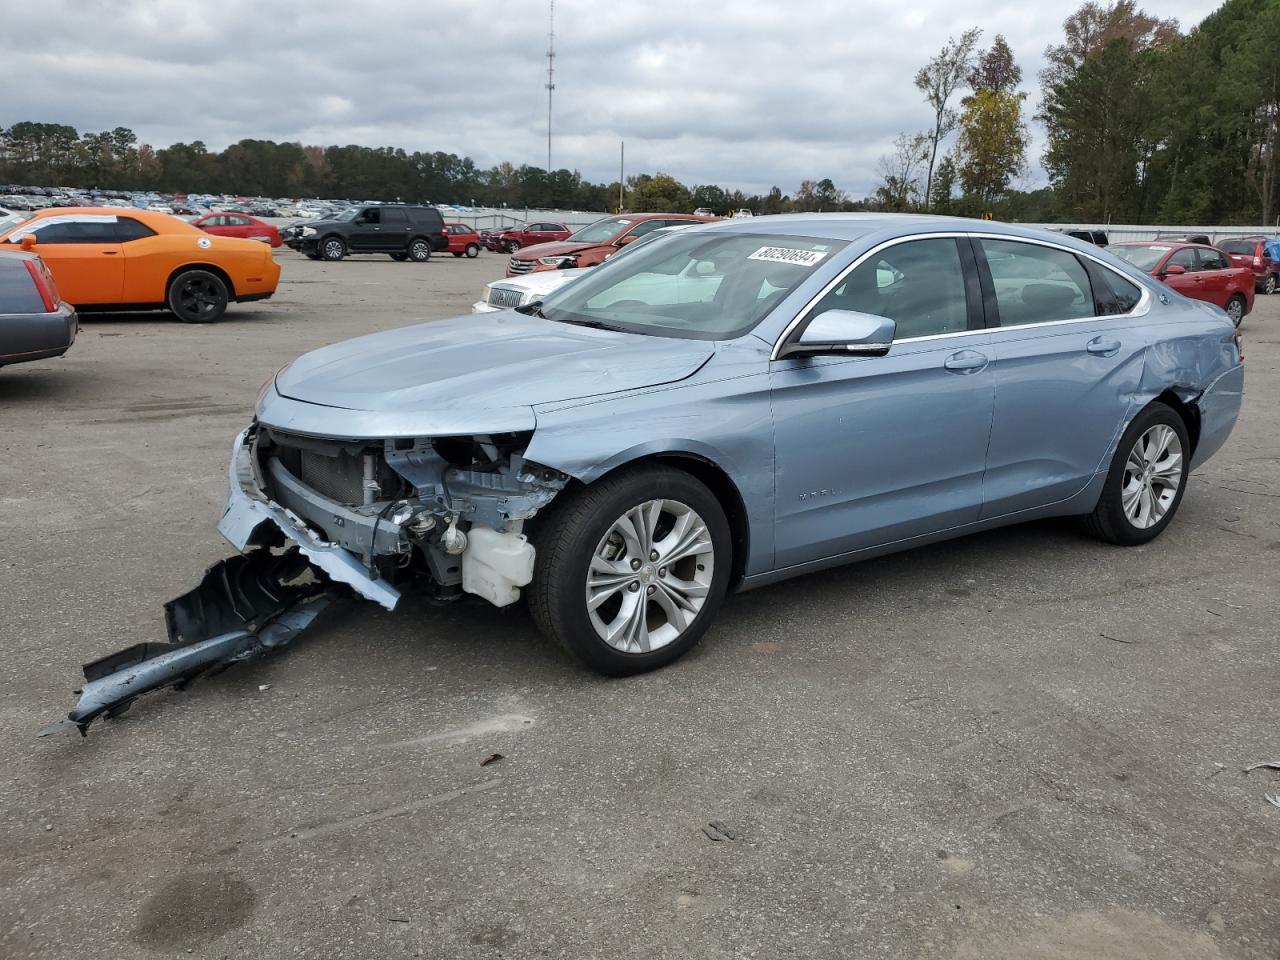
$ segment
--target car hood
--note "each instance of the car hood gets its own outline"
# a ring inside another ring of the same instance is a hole
[[[304,355],[278,374],[274,385],[279,396],[331,408],[403,415],[429,414],[428,419],[460,423],[473,411],[486,424],[496,419],[480,412],[527,410],[534,405],[583,398],[678,381],[695,373],[715,352],[712,342],[646,336],[570,325],[509,311],[408,326],[338,343]]]
[[[515,255],[520,259],[530,259],[538,257],[571,255],[595,248],[609,245],[605,243],[592,243],[561,241],[557,241],[530,245],[522,248]]]

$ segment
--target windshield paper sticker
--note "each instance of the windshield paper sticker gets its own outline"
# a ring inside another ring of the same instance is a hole
[[[821,261],[827,254],[823,252],[803,250],[783,247],[766,246],[761,248],[750,255],[747,259],[752,260],[792,264],[807,267],[812,267]]]

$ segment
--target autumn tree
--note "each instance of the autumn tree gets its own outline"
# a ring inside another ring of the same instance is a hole
[[[955,150],[957,174],[969,205],[976,204],[980,211],[986,211],[1007,192],[1012,179],[1025,168],[1027,130],[1022,118],[1022,103],[1025,96],[1015,90],[1021,75],[1003,38],[997,37],[993,47],[982,54],[971,76],[974,92],[965,99],[959,122],[960,131]]]
[[[916,74],[914,82],[934,112],[934,124],[927,133],[928,151],[924,191],[927,206],[932,194],[934,171],[940,145],[955,129],[958,117],[949,102],[963,85],[970,70],[975,47],[981,31],[975,27],[964,32],[959,39],[950,38],[939,53],[932,58]]]
[[[895,212],[901,212],[917,209],[921,203],[921,174],[930,157],[931,138],[928,133],[911,135],[899,134],[893,142],[893,149],[880,158],[877,167],[881,181],[872,200],[882,209]]]

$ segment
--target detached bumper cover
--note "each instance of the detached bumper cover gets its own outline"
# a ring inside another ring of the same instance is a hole
[[[254,543],[255,533],[262,524],[270,522],[299,547],[303,555],[335,581],[348,585],[358,594],[390,610],[394,610],[401,593],[390,584],[372,577],[362,562],[343,547],[325,540],[311,530],[298,515],[269,499],[258,483],[253,466],[250,429],[237,435],[230,464],[228,501],[218,525],[219,532],[238,550],[243,551]]]

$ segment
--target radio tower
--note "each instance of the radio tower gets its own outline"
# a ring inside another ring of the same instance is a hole
[[[552,101],[553,92],[555,88],[554,77],[554,0],[550,0],[550,11],[547,58],[547,78],[546,87],[548,94],[547,146],[547,173],[551,172]]]

